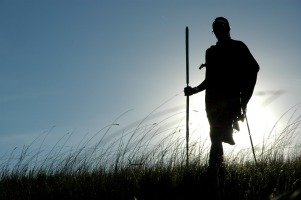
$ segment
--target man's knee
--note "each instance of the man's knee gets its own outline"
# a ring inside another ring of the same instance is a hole
[[[211,127],[210,130],[210,135],[211,143],[213,143],[220,142],[221,140],[221,135],[223,130],[221,129],[223,128],[217,127]]]
[[[215,142],[221,142],[223,137],[223,135],[229,135],[233,133],[233,130],[231,126],[222,126],[224,127],[220,126],[221,127],[217,126],[215,127],[211,127],[210,130],[210,138],[212,143]]]

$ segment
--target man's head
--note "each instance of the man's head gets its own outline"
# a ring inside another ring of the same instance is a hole
[[[230,36],[230,27],[229,23],[227,19],[223,17],[217,17],[214,21],[212,25],[213,31],[216,36],[218,40],[226,38],[229,38]]]

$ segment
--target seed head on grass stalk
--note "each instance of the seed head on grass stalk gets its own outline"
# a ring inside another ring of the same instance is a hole
[[[135,145],[132,150],[133,153],[130,159],[133,159],[134,155],[135,157],[136,152],[143,152],[149,150],[149,149],[151,142],[155,142],[155,138],[158,137],[160,138],[159,144],[156,146],[159,146],[166,141],[164,140],[170,139],[171,143],[172,141],[172,139],[175,133],[175,131],[173,131],[174,127],[168,128],[165,130],[161,130],[164,125],[158,126],[169,119],[178,115],[180,113],[177,113],[173,115],[163,119],[163,120],[155,124],[150,129],[146,131],[146,133],[141,135],[140,140],[137,136],[137,141]],[[172,134],[167,134],[166,138],[162,135],[164,135],[164,132],[170,132],[168,131],[172,131]],[[170,125],[167,125],[168,127],[174,123],[173,121]],[[175,121],[178,122],[178,120]],[[163,140],[162,137],[163,136]]]
[[[173,99],[180,94],[177,94],[172,97],[168,99],[161,104],[150,112],[144,119],[140,121],[140,122],[137,126],[135,130],[129,139],[127,145],[125,147],[126,150],[128,147],[128,143],[129,145],[132,139],[135,135],[136,134],[138,129],[142,123],[145,123],[143,122],[147,120],[145,119],[149,119],[147,118],[153,114],[153,113],[164,105],[171,101]],[[125,151],[124,153],[126,153]]]

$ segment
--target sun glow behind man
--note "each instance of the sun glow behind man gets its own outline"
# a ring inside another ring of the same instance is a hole
[[[268,138],[271,131],[277,120],[277,119],[273,112],[269,108],[262,105],[263,98],[258,97],[254,96],[250,102],[248,106],[247,114],[251,131],[252,138],[255,146],[255,151],[259,150],[265,142],[273,142],[273,138]],[[207,148],[209,148],[210,143],[210,139],[208,135],[209,128],[209,124],[206,117],[205,110],[199,104],[200,98],[204,98],[201,96],[191,103],[190,119],[191,123],[191,143],[199,142]],[[239,122],[240,130],[239,132],[234,132],[233,136],[235,141],[239,141],[233,146],[229,145],[225,145],[224,149],[226,153],[232,153],[236,154],[242,151],[247,150],[251,150],[251,146],[246,123],[245,121],[243,122]],[[229,155],[232,156],[233,154]]]

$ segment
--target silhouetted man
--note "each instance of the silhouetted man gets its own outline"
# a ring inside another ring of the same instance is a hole
[[[227,19],[223,17],[217,17],[212,24],[213,32],[217,39],[217,43],[206,50],[205,62],[206,70],[205,80],[201,84],[196,87],[186,87],[184,90],[186,96],[191,95],[206,90],[205,97],[205,101],[207,117],[210,125],[210,134],[211,144],[209,160],[209,166],[208,170],[212,176],[213,179],[216,178],[216,185],[218,188],[218,176],[219,170],[223,162],[223,149],[222,142],[234,145],[235,143],[232,136],[233,128],[239,130],[237,120],[243,120],[242,113],[246,110],[247,104],[252,95],[256,81],[257,75],[259,68],[258,64],[250,52],[248,48],[243,42],[231,39],[230,34],[230,27]]]

